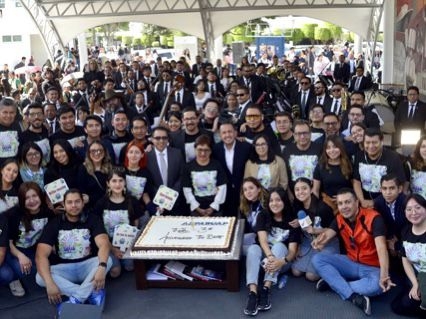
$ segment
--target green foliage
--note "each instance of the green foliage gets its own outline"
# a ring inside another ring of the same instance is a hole
[[[174,41],[168,41],[167,43],[167,47],[172,48],[174,47]]]
[[[153,41],[151,44],[152,47],[159,47],[160,46],[160,42],[158,41]]]
[[[333,39],[335,41],[341,40],[342,39],[342,35],[343,33],[342,28],[336,25],[329,23],[325,23],[325,24],[324,28],[329,29],[331,33],[331,39]]]
[[[159,41],[161,46],[163,47],[167,45],[167,36],[166,36],[163,35],[159,37]]]
[[[132,43],[133,37],[127,36],[123,36],[122,39],[122,43],[126,45],[131,45]]]
[[[318,41],[326,42],[332,39],[331,31],[327,28],[316,28],[315,31],[315,40],[320,40]]]
[[[314,39],[315,39],[315,29],[317,28],[318,24],[305,24],[301,29],[304,34],[307,38]]]
[[[122,36],[121,35],[117,35],[116,37],[115,35],[115,40],[118,42],[122,42]]]
[[[139,38],[133,38],[133,40],[132,45],[134,46],[138,46],[142,44],[142,40]]]
[[[293,28],[293,33],[291,39],[295,45],[299,44],[305,37],[305,35],[301,28],[295,28],[294,30]]]

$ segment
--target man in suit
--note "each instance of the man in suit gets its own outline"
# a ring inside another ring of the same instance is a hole
[[[345,61],[345,57],[343,54],[339,55],[339,62],[335,64],[333,75],[335,83],[337,81],[342,82],[346,84],[349,82],[350,76],[350,68],[349,64]]]
[[[196,59],[195,64],[192,65],[192,69],[191,74],[192,72],[192,78],[195,79],[200,73],[201,68],[204,68],[205,66],[205,65],[202,61],[202,57],[199,55],[197,55],[195,59]]]
[[[119,70],[113,73],[112,76],[113,79],[115,84],[115,89],[120,90],[122,90],[121,84],[126,77],[127,75],[127,67],[125,63],[121,62],[119,65]]]
[[[371,78],[364,76],[364,68],[361,66],[357,66],[356,69],[356,75],[351,79],[348,90],[349,92],[358,91],[364,91],[370,89],[372,86]]]
[[[147,153],[148,158],[147,169],[151,173],[153,185],[152,184],[153,192],[152,197],[157,193],[158,189],[162,184],[176,191],[180,194],[182,193],[181,177],[182,173],[182,169],[184,165],[184,161],[181,152],[177,149],[168,146],[169,138],[169,133],[166,128],[159,126],[152,131],[152,137],[153,149]],[[179,215],[180,200],[179,198],[170,212],[166,212],[166,214]]]
[[[184,79],[184,85],[186,89],[191,90],[192,90],[193,84],[193,80],[192,80],[189,72],[185,71],[185,65],[183,61],[180,60],[176,62],[176,70],[174,73],[175,78],[178,75],[182,76]]]
[[[78,91],[73,95],[72,99],[74,104],[73,106],[75,109],[82,106],[89,107],[90,104],[89,99],[89,95],[87,91],[87,85],[84,79],[85,78],[80,78],[77,83],[77,87]]]
[[[161,81],[156,85],[156,89],[155,91],[157,95],[157,98],[158,102],[161,107],[164,103],[170,91],[173,90],[173,84],[172,80],[173,78],[170,70],[163,70],[161,74]]]
[[[241,125],[245,120],[245,116],[247,108],[252,102],[250,98],[250,93],[248,88],[244,86],[240,86],[237,90],[237,94],[236,95],[238,104],[239,104],[237,111],[239,125]]]
[[[303,119],[308,119],[310,102],[313,98],[314,95],[311,84],[311,78],[307,77],[303,77],[300,81],[299,83],[301,87],[300,91],[297,92],[294,99],[292,104],[295,105],[299,105],[300,107],[300,118]]]
[[[406,129],[414,129],[421,130],[423,135],[425,132],[426,110],[426,103],[419,100],[419,88],[415,86],[410,86],[407,91],[407,100],[400,103],[397,109],[395,114],[394,123],[397,135],[397,143],[400,143],[400,138],[401,130]]]
[[[345,109],[344,109],[348,104],[349,106],[349,101],[346,97],[346,101],[342,100],[342,92],[344,88],[344,84],[340,82],[335,82],[332,87],[331,91],[332,95],[332,100],[330,104],[325,105],[324,110],[327,113],[331,112],[336,114],[336,115],[340,116]]]
[[[174,86],[175,90],[174,94],[170,100],[171,104],[173,102],[178,102],[182,104],[184,108],[187,107],[194,107],[195,109],[195,103],[194,96],[185,86],[185,79],[184,77],[180,75],[176,75],[174,81]]]
[[[218,79],[217,75],[214,71],[210,71],[207,76],[207,80],[206,87],[207,85],[207,90],[210,94],[212,98],[224,98],[226,94],[223,86]]]
[[[326,86],[322,81],[316,81],[314,85],[314,96],[310,101],[310,107],[314,104],[319,104],[323,106],[324,108],[331,107],[332,99],[329,95],[327,91]]]
[[[262,81],[260,81],[259,77],[254,74],[253,73],[252,66],[248,65],[244,65],[242,68],[242,76],[238,81],[240,86],[245,86],[249,88],[250,92],[251,99],[255,104],[262,94],[264,90],[264,88],[262,85]]]
[[[240,190],[244,175],[245,164],[249,157],[252,148],[250,144],[246,142],[241,142],[236,139],[237,135],[237,130],[231,122],[225,122],[220,125],[219,130],[221,141],[213,146],[213,157],[220,162],[226,173],[228,182],[227,189],[227,194],[223,208],[224,216],[238,216],[239,198]]]

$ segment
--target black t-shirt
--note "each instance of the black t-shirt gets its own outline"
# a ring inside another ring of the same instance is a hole
[[[96,204],[93,213],[102,218],[105,229],[111,239],[113,238],[114,230],[115,226],[123,224],[134,225],[134,221],[143,215],[143,211],[141,205],[136,198],[129,196],[121,203],[115,203],[111,201],[108,197],[105,197]]]
[[[154,194],[152,176],[150,172],[145,168],[137,171],[133,171],[126,169],[126,187],[130,194],[131,195],[141,201],[143,193],[148,193],[148,194],[152,200],[156,194]]]
[[[412,224],[408,225],[402,230],[401,237],[403,244],[402,254],[412,263],[416,271],[426,272],[425,256],[426,248],[426,232],[422,234],[417,235],[412,232]]]
[[[79,165],[78,174],[78,178],[79,188],[81,192],[89,196],[89,203],[85,207],[93,207],[98,201],[100,199],[105,195],[107,188],[107,182],[108,174],[100,171],[95,171],[94,176],[88,173],[87,168],[83,165]]]
[[[8,228],[8,221],[7,217],[3,214],[0,214],[0,247],[9,247]],[[0,265],[2,262],[2,260],[0,260]]]
[[[225,185],[227,181],[226,173],[218,161],[214,159],[210,159],[209,163],[203,167],[194,160],[185,165],[182,178],[182,184],[184,188],[191,188],[192,192],[200,206],[200,208],[205,209],[209,208],[214,199],[217,192],[217,187],[221,185]]]
[[[0,190],[1,197],[0,198],[0,214],[5,212],[13,207],[17,206],[18,204],[18,193],[15,187],[12,187],[9,191]]]
[[[68,141],[75,150],[77,141],[81,141],[86,139],[86,135],[84,130],[83,127],[79,126],[75,126],[75,130],[71,133],[67,133],[61,130],[59,130],[50,136],[50,140],[51,144],[55,141],[59,139],[63,139]]]
[[[293,144],[294,144],[294,135],[293,135],[288,139],[285,140],[283,139],[278,135],[278,143],[280,144],[281,154],[284,153],[285,148],[290,145]]]
[[[301,242],[301,232],[300,228],[294,228],[289,225],[291,218],[286,216],[280,221],[275,220],[268,211],[263,210],[258,216],[257,227],[261,230],[267,230],[268,234],[268,243],[271,245],[280,242],[284,243],[288,248],[288,244],[292,242],[299,243]]]
[[[328,165],[329,169],[326,168],[318,164],[314,171],[314,179],[321,182],[321,191],[325,192],[328,196],[332,197],[335,196],[340,189],[345,187],[352,188],[352,183],[351,181],[352,175],[347,179],[342,173],[340,165]]]
[[[25,228],[23,220],[24,216],[24,212],[17,207],[8,212],[9,220],[9,239],[12,240],[16,247],[25,248],[34,248],[38,241],[42,233],[45,226],[47,225],[48,221],[54,217],[54,213],[48,209],[43,209],[38,213],[34,215],[30,214],[31,229],[27,232]]]
[[[97,256],[98,250],[94,238],[99,235],[106,233],[102,222],[99,217],[93,214],[88,214],[82,213],[82,217],[80,221],[76,222],[70,222],[64,214],[58,215],[47,224],[39,240],[39,243],[43,243],[55,247],[55,252],[50,253],[49,260],[52,265],[64,263],[74,263],[83,261],[93,257]]]
[[[395,174],[401,182],[405,182],[406,178],[402,162],[398,154],[391,150],[384,148],[380,157],[376,160],[370,160],[365,152],[359,152],[355,155],[353,171],[354,173],[354,179],[360,181],[365,199],[373,199],[380,195],[380,181],[382,176],[391,173]]]
[[[10,127],[6,127],[0,124],[0,166],[7,158],[16,158],[19,149],[19,145],[21,140],[21,130],[18,124],[14,123]]]
[[[29,129],[25,130],[21,135],[20,140],[20,151],[24,145],[28,142],[34,142],[41,148],[43,155],[43,162],[41,162],[45,165],[49,162],[50,158],[51,149],[47,130],[43,125],[41,133],[37,133],[29,130]]]
[[[284,149],[283,156],[287,165],[289,180],[292,190],[294,181],[301,177],[307,178],[312,181],[314,177],[314,171],[319,159],[322,150],[322,146],[318,144],[312,142],[307,150],[301,150],[294,144],[289,145]]]
[[[60,165],[57,167],[49,166],[46,171],[44,175],[44,185],[45,185],[63,177],[69,189],[72,188],[79,188],[78,174],[81,164],[75,164],[73,165]]]

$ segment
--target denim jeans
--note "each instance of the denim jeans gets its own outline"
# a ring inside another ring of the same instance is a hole
[[[93,257],[83,261],[74,263],[66,263],[54,265],[50,267],[51,274],[54,281],[63,295],[72,296],[76,298],[83,303],[84,303],[94,289],[93,282],[93,278],[99,266],[99,261],[98,257]],[[37,272],[36,281],[39,286],[46,287],[45,283],[42,277]],[[108,258],[106,273],[108,272],[112,264],[111,258]]]
[[[339,254],[318,253],[313,258],[312,262],[314,267],[317,272],[341,298],[345,300],[349,298],[354,292],[365,296],[373,296],[381,294],[382,290],[379,284],[380,276],[380,268],[366,265],[354,262],[345,255]]]
[[[13,281],[15,278],[14,272],[10,266],[4,262],[0,265],[0,286],[6,285]]]
[[[27,274],[22,273],[18,258],[11,254],[10,250],[7,252],[5,261],[12,269],[14,273],[14,279],[20,279],[26,276],[34,276],[36,272],[35,255],[35,247],[33,248],[29,248],[25,249],[25,248],[16,247],[17,249],[30,259],[32,263],[31,272]]]
[[[265,256],[261,248],[258,244],[252,244],[248,249],[246,260],[246,281],[247,285],[254,284],[258,285],[259,272],[261,265],[260,263]],[[275,243],[271,248],[271,253],[277,258],[283,258],[287,255],[288,251],[287,247],[283,243]],[[287,264],[284,268],[279,271],[272,273],[265,273],[264,281],[271,281],[273,285],[277,283],[277,278],[279,273],[285,271],[291,266]]]

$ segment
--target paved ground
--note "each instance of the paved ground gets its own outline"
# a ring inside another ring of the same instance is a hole
[[[244,318],[243,311],[246,299],[247,292],[241,279],[241,292],[232,293],[225,290],[207,289],[167,289],[153,288],[142,291],[136,291],[133,273],[126,273],[121,278],[107,281],[107,299],[102,319],[139,319],[143,318],[156,319],[181,319]],[[330,292],[322,293],[316,292],[313,284],[302,279],[290,277],[286,286],[281,291],[274,287],[272,298],[272,309],[267,312],[259,313],[258,317],[267,319],[280,318],[302,319],[306,318],[325,319],[341,318],[348,319],[357,319],[365,317],[361,311],[348,302],[340,300],[336,294]],[[14,298],[6,287],[0,288],[0,319],[35,319],[54,318],[54,308],[48,304],[45,291],[30,281],[24,284],[28,287],[29,293],[23,298]],[[372,299],[372,314],[371,318],[392,319],[401,317],[392,314],[389,304],[397,291],[395,290],[385,295]],[[86,319],[79,315],[77,319]]]

